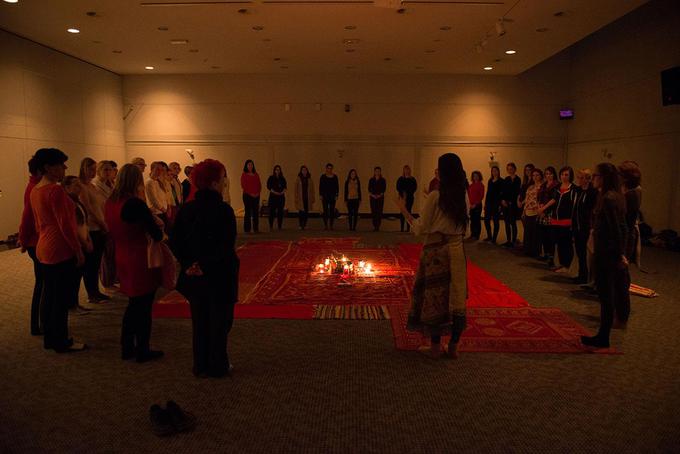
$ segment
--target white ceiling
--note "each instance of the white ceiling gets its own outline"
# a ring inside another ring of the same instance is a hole
[[[375,73],[519,74],[643,4],[648,0],[532,0],[406,1],[399,5],[399,0],[256,0],[252,1],[164,0],[21,0],[16,4],[0,3],[0,27],[6,30],[121,74],[146,74],[145,65],[154,66],[153,73]],[[503,16],[506,35],[498,37],[495,23]],[[172,45],[173,39],[187,39],[188,45]],[[80,28],[80,34],[66,33],[68,27]],[[518,52],[510,57],[503,52],[513,48]],[[358,39],[358,43],[343,43],[348,39]],[[492,71],[483,71],[483,66],[494,66]],[[484,43],[481,54],[475,46]],[[396,11],[399,7],[406,9],[402,15]],[[346,26],[357,27],[347,31]]]

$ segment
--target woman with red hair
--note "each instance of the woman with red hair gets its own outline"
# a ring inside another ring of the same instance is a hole
[[[208,159],[196,165],[191,174],[192,183],[196,188],[195,198],[181,207],[170,240],[170,247],[182,266],[176,289],[189,300],[192,315],[194,360],[193,373],[198,377],[221,377],[229,374],[231,367],[227,353],[227,336],[233,324],[234,306],[237,300],[239,260],[235,252],[236,226],[234,211],[222,198],[226,177],[225,167],[219,161]]]

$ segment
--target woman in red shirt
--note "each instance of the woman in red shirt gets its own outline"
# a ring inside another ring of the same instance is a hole
[[[34,158],[30,158],[28,165],[30,175],[28,184],[25,190],[24,197],[24,206],[19,229],[19,243],[21,248],[21,252],[27,252],[33,262],[35,280],[31,308],[31,314],[30,323],[31,335],[42,335],[42,321],[40,317],[43,286],[43,281],[42,270],[36,255],[36,248],[38,240],[38,236],[30,200],[30,195],[33,188],[40,182],[41,176],[37,168],[37,164]]]
[[[470,207],[469,216],[470,216],[471,238],[475,240],[479,240],[481,232],[481,221],[482,203],[485,193],[485,188],[482,181],[483,177],[480,171],[476,170],[471,173],[472,182],[468,188],[468,195]]]
[[[149,235],[154,241],[161,241],[163,236],[161,228],[143,199],[144,185],[142,174],[138,167],[132,164],[125,164],[120,171],[113,191],[105,206],[105,220],[115,245],[116,266],[120,283],[121,291],[129,297],[129,303],[123,318],[121,336],[122,360],[136,358],[137,362],[145,362],[163,357],[163,352],[150,350],[150,339],[152,322],[151,312],[155,294],[161,282],[161,268],[149,268],[147,251]]]
[[[38,234],[38,241],[36,245],[36,255],[40,263],[44,274],[43,302],[44,348],[53,349],[59,353],[86,350],[86,344],[73,341],[68,335],[68,309],[79,280],[78,268],[84,264],[84,255],[78,238],[75,211],[75,205],[59,182],[63,180],[66,168],[67,155],[57,149],[39,149],[35,155],[36,167],[42,175],[42,179],[31,192],[30,199]]]
[[[259,210],[260,194],[262,186],[260,178],[256,171],[253,161],[249,159],[245,162],[241,180],[241,185],[243,193],[243,201],[245,210],[244,219],[244,231],[248,233],[251,231],[251,222],[254,233],[258,233],[259,221]]]

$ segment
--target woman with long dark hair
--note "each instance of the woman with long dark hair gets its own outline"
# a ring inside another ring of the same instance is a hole
[[[626,218],[628,230],[628,236],[626,248],[626,256],[629,262],[640,266],[641,238],[638,224],[641,220],[642,189],[640,185],[641,181],[641,171],[638,164],[634,161],[626,160],[617,167],[622,179],[622,189],[626,202]]]
[[[543,181],[543,172],[537,168],[532,169],[532,184],[528,185],[524,194],[524,198],[519,200],[518,204],[523,209],[522,220],[524,227],[524,234],[523,243],[524,253],[529,256],[534,257],[540,255],[540,237],[538,231],[538,193]]]
[[[406,165],[403,168],[403,172],[402,176],[398,178],[396,186],[399,197],[405,199],[407,209],[411,214],[414,201],[414,195],[417,190],[417,180],[412,176],[412,172],[410,166]],[[406,223],[403,215],[400,215],[400,232],[410,231],[410,225]]]
[[[628,264],[625,254],[627,234],[625,197],[621,193],[620,177],[616,167],[610,163],[600,163],[593,174],[593,187],[600,191],[593,215],[593,257],[596,286],[601,306],[600,319],[600,327],[595,337],[582,336],[581,341],[585,346],[597,348],[609,348],[610,333],[614,320],[615,311],[619,321],[625,323],[629,317],[630,306],[625,306],[630,284],[630,278]]]
[[[53,349],[60,353],[85,350],[88,346],[83,343],[73,341],[68,334],[68,310],[79,280],[78,268],[84,264],[85,258],[78,238],[75,205],[60,184],[65,175],[67,155],[57,149],[39,149],[34,156],[36,167],[42,176],[41,180],[32,190],[30,198],[38,235],[36,254],[40,262],[44,280],[43,293],[42,316],[44,331],[44,349]]]
[[[153,214],[143,199],[145,190],[142,174],[138,167],[132,164],[126,164],[121,168],[111,195],[105,206],[105,218],[115,245],[116,264],[121,292],[128,296],[129,302],[122,321],[121,338],[122,360],[135,359],[140,363],[160,358],[164,352],[151,350],[150,343],[152,324],[151,312],[155,294],[161,283],[161,268],[149,268],[148,253],[148,236],[155,241],[161,241],[163,237],[162,224]]]
[[[344,187],[344,199],[347,206],[348,214],[349,231],[355,231],[358,222],[359,212],[359,206],[361,202],[361,184],[355,169],[351,169],[348,174]]]
[[[243,193],[243,200],[245,212],[244,217],[244,230],[247,234],[251,231],[251,224],[254,233],[259,233],[259,207],[261,187],[261,181],[259,175],[257,174],[253,160],[249,159],[245,161],[241,181],[241,185]]]
[[[323,208],[322,210],[323,214],[324,230],[328,230],[330,223],[330,230],[333,230],[333,226],[335,217],[335,207],[339,192],[339,184],[337,176],[333,172],[333,164],[327,162],[325,169],[325,173],[320,176],[319,188],[319,192]]]
[[[448,153],[439,157],[440,187],[429,194],[417,220],[407,211],[404,198],[398,199],[399,208],[413,228],[415,234],[426,236],[413,290],[412,302],[407,329],[420,332],[430,337],[431,347],[419,349],[434,358],[441,356],[441,336],[450,333],[451,337],[445,352],[451,358],[457,357],[458,343],[466,324],[466,300],[467,296],[466,269],[466,260],[463,243],[468,217],[468,208],[466,198],[466,178],[460,158],[456,154]]]
[[[517,213],[522,223],[523,229],[525,233],[526,229],[523,212],[524,213],[523,207],[526,197],[526,193],[529,187],[534,184],[533,177],[533,171],[535,168],[534,164],[529,163],[524,166],[523,171],[522,183],[520,189],[519,195],[517,201],[517,206],[518,208]],[[522,242],[524,243],[525,239],[523,238]],[[524,247],[525,253],[526,251],[526,247]]]
[[[268,201],[269,209],[269,227],[271,232],[273,230],[274,220],[276,217],[278,229],[281,230],[282,226],[285,203],[285,195],[287,188],[287,182],[282,173],[281,165],[275,165],[272,174],[267,181],[267,188],[270,192]]]
[[[298,174],[295,187],[295,204],[298,214],[300,229],[304,230],[307,224],[309,212],[312,208],[315,201],[315,194],[313,181],[310,173],[306,165],[302,165]]]
[[[468,188],[468,193],[470,208],[470,221],[471,237],[474,241],[479,240],[481,233],[481,215],[483,206],[482,203],[485,193],[485,188],[483,182],[483,177],[481,172],[477,170],[474,170],[471,175],[472,182]]]
[[[549,267],[554,267],[554,263],[555,241],[552,224],[552,219],[554,212],[553,207],[542,208],[552,200],[554,190],[558,185],[556,169],[550,165],[544,169],[544,181],[538,193],[539,213],[539,232],[543,249],[543,254],[540,258],[547,261]]]
[[[491,169],[491,177],[488,181],[485,203],[485,226],[487,236],[484,241],[488,241],[496,245],[499,228],[500,206],[503,186],[504,182],[500,177],[500,170],[498,166],[493,166]],[[491,223],[493,220],[493,233],[491,229]]]
[[[225,167],[219,161],[208,159],[196,165],[192,172],[192,179],[197,189],[195,200],[187,203],[180,209],[170,241],[171,247],[182,267],[176,288],[189,300],[192,317],[194,363],[192,372],[198,377],[221,377],[228,374],[231,368],[227,352],[227,339],[234,320],[234,305],[237,301],[239,261],[235,251],[236,222],[233,210],[222,198],[226,177]]]

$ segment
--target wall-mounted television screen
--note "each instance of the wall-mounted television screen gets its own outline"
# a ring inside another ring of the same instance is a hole
[[[562,120],[570,120],[574,118],[574,113],[573,109],[561,109],[559,112],[559,118]]]

